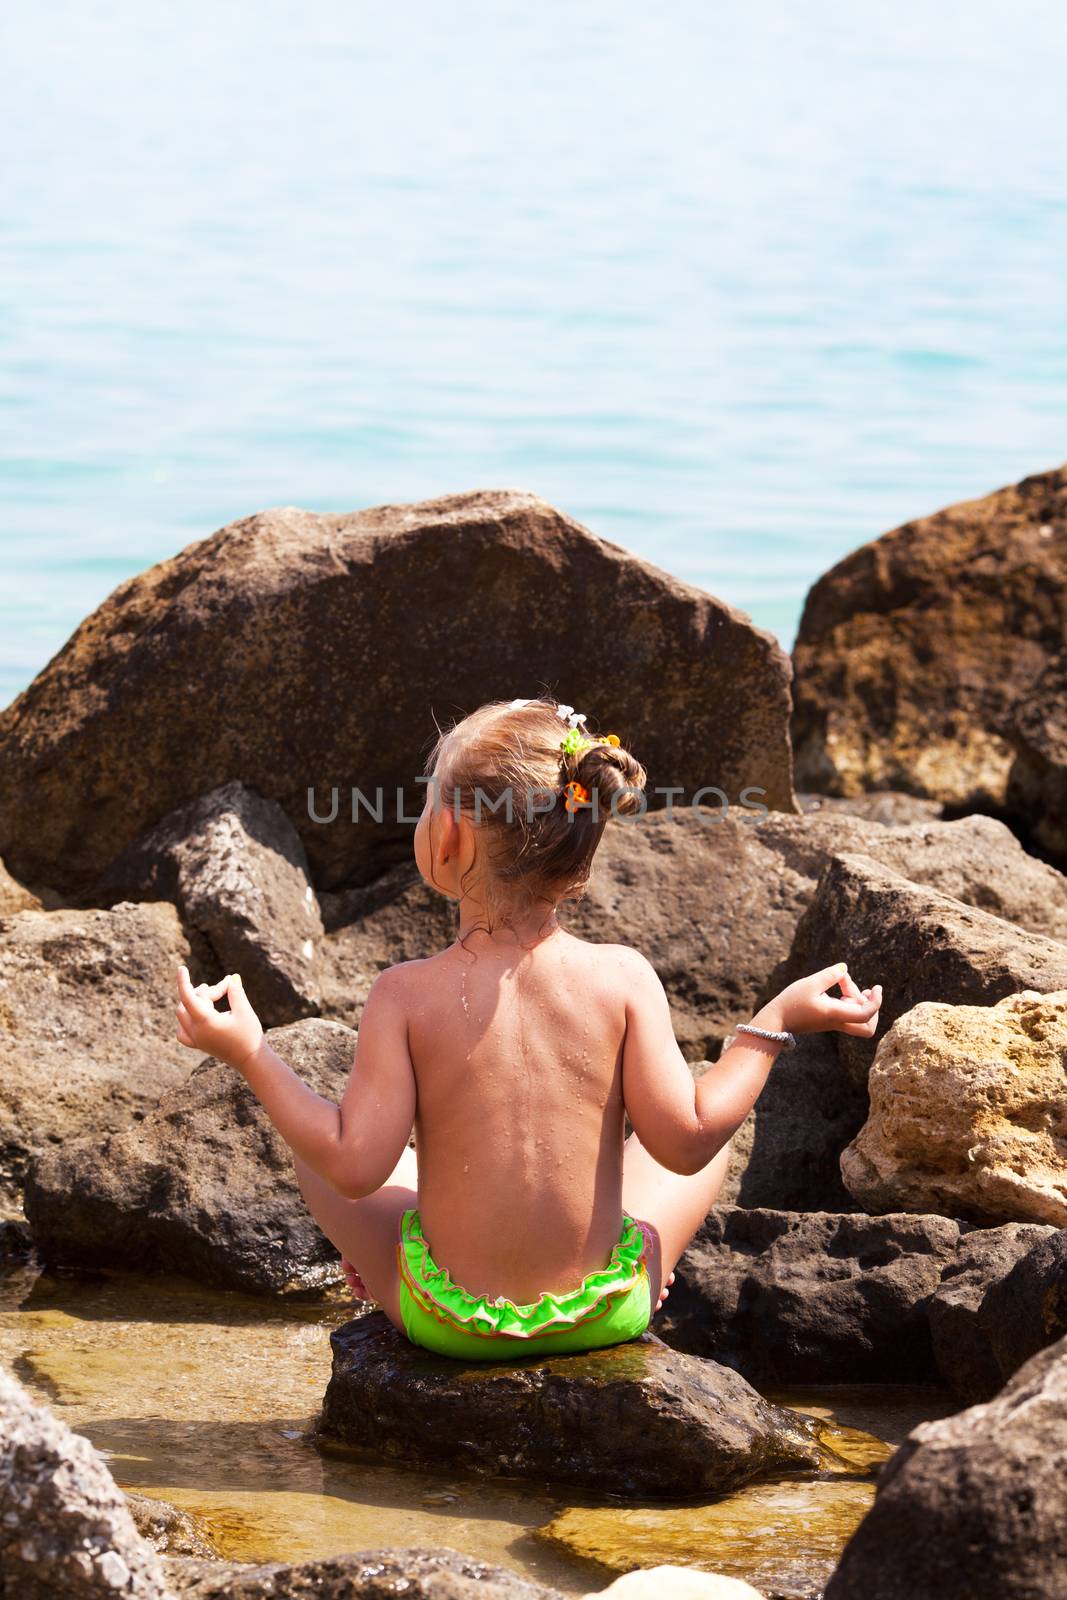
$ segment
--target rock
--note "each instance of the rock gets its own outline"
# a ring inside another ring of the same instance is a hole
[[[337,1253],[317,1228],[299,1193],[288,1149],[242,1078],[225,1065],[206,1057],[185,1084],[167,1093],[143,1121],[102,1141],[85,1140],[46,1152],[36,1162],[27,1181],[26,1207],[37,1248],[47,1262],[181,1273],[200,1281],[255,1294],[308,1296],[341,1281]],[[340,1024],[318,1018],[267,1031],[270,1042],[317,1092],[339,1101],[353,1060],[355,1034]]]
[[[895,529],[850,554],[820,579],[808,594],[796,641],[793,734],[798,785],[837,796],[892,788],[977,810],[1004,807],[1015,754],[1012,725],[1048,662],[1063,652],[1067,578],[1067,469],[1061,468]]]
[[[657,1321],[657,1331],[673,1347],[727,1364],[755,1383],[933,1382],[937,1377],[927,1320],[929,1302],[954,1256],[961,1232],[957,1224],[938,1215],[873,1217],[716,1206],[676,1266],[676,1281]]]
[[[6,1600],[108,1600],[119,1594],[143,1600],[173,1600],[157,1555],[138,1533],[124,1499],[100,1457],[85,1438],[75,1434],[47,1410],[35,1404],[16,1381],[0,1369],[0,1595]]]
[[[777,642],[732,608],[608,543],[526,491],[484,490],[340,515],[281,508],[238,521],[119,586],[0,717],[0,851],[18,876],[45,875],[64,893],[86,889],[136,836],[175,809],[235,777],[280,805],[302,838],[317,888],[333,890],[369,880],[406,851],[423,792],[416,783],[439,719],[548,686],[626,738],[659,785],[718,786],[736,802],[746,788],[771,809],[794,810],[788,733],[790,665]],[[382,788],[382,823],[352,816],[353,787],[376,802]],[[572,610],[597,649],[575,650],[572,630],[559,623]],[[202,697],[212,717],[189,724]],[[403,818],[397,814],[396,786],[407,787]],[[471,596],[477,596],[479,627],[470,627]]]
[[[1067,1335],[1067,1230],[1060,1229],[1039,1239],[1003,1278],[991,1285],[983,1305],[982,1318],[1002,1378],[1008,1378],[1026,1361],[1049,1344]]]
[[[851,796],[832,796],[813,793],[798,793],[797,800],[802,812],[808,814],[816,812],[853,815],[887,826],[895,826],[939,818],[944,810],[939,801],[920,797],[900,791],[886,790]]]
[[[218,1551],[196,1518],[169,1502],[127,1491],[125,1497],[130,1514],[140,1535],[157,1553],[215,1560],[218,1555]]]
[[[1015,1220],[1067,1226],[1067,1096],[1063,1087],[1067,1056],[1067,990],[1047,994],[1025,991],[988,1006],[923,1003],[898,1019],[881,1043],[869,1076],[870,1112],[867,1122],[841,1157],[841,1172],[849,1192],[869,1211],[935,1211],[992,1224]]]
[[[317,970],[324,930],[318,904],[309,880],[307,860],[301,840],[280,806],[234,780],[171,813],[124,850],[94,889],[98,897],[174,901],[184,921],[206,939],[218,966],[213,978],[240,971],[248,996],[265,1026],[279,1025],[318,1012],[322,1000]]]
[[[456,906],[425,884],[413,864],[401,863],[367,886],[326,894],[319,897],[326,931],[321,949],[322,1013],[355,1028],[370,989],[381,970],[400,962],[425,958],[451,945],[457,934]]]
[[[201,977],[173,905],[161,904],[120,904],[109,910],[22,911],[0,920],[0,1190],[10,1201],[18,1192],[30,1153],[95,1132],[122,1127],[189,1074],[192,1057],[175,1039],[176,972],[180,963],[190,963],[196,982]]]
[[[558,1591],[524,1579],[505,1568],[471,1558],[449,1548],[382,1548],[295,1564],[275,1563],[253,1566],[231,1563],[172,1563],[171,1568],[182,1600],[396,1600],[402,1596],[404,1600],[564,1600]]]
[[[16,880],[7,870],[0,858],[0,918],[24,910],[40,911],[46,909],[41,898]]]
[[[1040,1346],[1035,1344],[1007,1370],[1001,1370],[990,1336],[1000,1317],[988,1321],[986,1307],[992,1293],[1037,1243],[1050,1236],[1059,1237],[1054,1230],[1037,1224],[1009,1223],[996,1228],[973,1230],[962,1237],[954,1260],[947,1268],[928,1306],[932,1346],[939,1375],[961,1399],[970,1402],[991,1398],[1015,1368]],[[1048,1343],[1055,1334],[1041,1342]]]
[[[818,1465],[824,1459],[810,1422],[761,1399],[735,1371],[669,1349],[652,1335],[604,1350],[510,1363],[464,1363],[418,1350],[376,1313],[333,1332],[333,1373],[325,1396],[320,1427],[323,1439],[354,1446],[385,1460],[450,1466],[492,1475],[544,1478],[633,1497],[722,1492],[765,1473]]]
[[[772,978],[771,987],[844,958],[861,988],[880,981],[884,990],[881,1038],[897,1019],[925,1000],[957,1005],[987,1006],[1026,989],[1046,993],[1067,987],[1067,944],[1023,931],[1007,921],[914,882],[864,856],[843,853],[831,859],[802,918],[787,962]],[[831,1036],[843,1069],[865,1083],[877,1043],[840,1034]]]
[[[743,1580],[715,1573],[698,1571],[692,1568],[665,1564],[624,1574],[605,1588],[594,1592],[599,1597],[609,1597],[613,1600],[763,1600],[761,1593]],[[594,1600],[592,1593],[583,1600]]]
[[[976,1600],[1051,1600],[1063,1594],[1067,1563],[1067,1339],[1033,1357],[993,1401],[917,1427],[881,1473],[874,1505],[851,1539],[826,1590],[826,1600],[940,1600],[957,1595]]]
[[[1067,651],[1052,660],[1017,711],[1011,732],[1016,754],[1008,776],[1006,807],[1037,847],[1063,863],[1067,863]]]

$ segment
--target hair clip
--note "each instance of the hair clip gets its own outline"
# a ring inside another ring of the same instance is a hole
[[[574,730],[587,722],[586,714],[576,712],[573,706],[560,704],[556,707],[556,715],[568,723],[570,728]]]
[[[581,805],[588,805],[590,801],[590,795],[588,789],[580,783],[573,781],[564,786],[563,792],[565,797],[565,808],[568,813],[574,814]]]
[[[583,735],[579,728],[572,728],[561,740],[560,749],[563,754],[573,757],[579,755],[586,749],[591,747],[595,741]]]
[[[510,702],[509,709],[513,710],[522,709],[534,702],[529,699],[523,699],[519,698]]]

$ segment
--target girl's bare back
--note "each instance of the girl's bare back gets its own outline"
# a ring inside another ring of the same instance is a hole
[[[623,1149],[622,1046],[626,1029],[625,993],[617,946],[588,944],[558,927],[532,949],[498,948],[478,935],[435,956],[403,967],[411,1059],[417,1086],[416,1136],[420,1214],[437,1261],[473,1294],[505,1295],[523,1304],[546,1292],[563,1292],[604,1265],[620,1233]]]

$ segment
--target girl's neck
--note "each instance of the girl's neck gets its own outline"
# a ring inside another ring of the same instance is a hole
[[[482,901],[466,895],[460,903],[459,941],[467,941],[472,935],[498,949],[531,948],[560,929],[555,905],[542,902],[520,907],[501,904],[489,909]]]

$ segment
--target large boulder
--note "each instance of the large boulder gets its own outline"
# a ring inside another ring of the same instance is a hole
[[[300,1196],[288,1149],[243,1079],[226,1065],[206,1057],[183,1085],[167,1093],[142,1121],[101,1141],[87,1138],[44,1153],[34,1164],[26,1185],[26,1210],[39,1252],[47,1262],[177,1272],[218,1286],[260,1294],[309,1296],[341,1280],[337,1253],[321,1233]],[[339,1022],[310,1019],[268,1031],[267,1039],[316,1092],[339,1101],[353,1059],[355,1034]]]
[[[559,1591],[523,1578],[508,1569],[467,1556],[448,1548],[380,1548],[292,1564],[281,1562],[253,1565],[224,1562],[172,1562],[170,1571],[182,1600],[399,1600],[546,1600],[564,1600]]]
[[[1013,1275],[1013,1269],[1045,1239],[1067,1237],[1050,1228],[1037,1224],[1009,1223],[995,1228],[975,1229],[965,1234],[928,1305],[931,1338],[938,1375],[967,1403],[991,1398],[1022,1361],[1067,1330],[1067,1325],[1046,1334],[1041,1316],[1026,1330],[1027,1348],[1011,1366],[1002,1368],[994,1342],[1005,1320],[1005,1310],[997,1307],[1000,1286]],[[1022,1320],[1029,1323],[1033,1307],[1027,1304]],[[1006,1315],[1016,1325],[1010,1305]]]
[[[677,1264],[675,1283],[656,1324],[659,1334],[674,1347],[727,1364],[755,1383],[932,1382],[937,1378],[927,1320],[928,1304],[959,1244],[959,1225],[939,1216],[901,1215],[882,1217],[715,1207]]]
[[[1067,988],[1050,994],[1020,993],[984,1007],[923,1002],[897,1020],[881,1042],[868,1078],[870,1110],[866,1123],[841,1157],[841,1173],[851,1194],[869,1211],[936,1211],[985,1223],[1024,1221],[1067,1227],[1067,1096],[1063,1074],[1067,1060]]]
[[[1060,468],[897,528],[853,552],[817,581],[807,597],[794,651],[795,685],[794,743],[799,786],[845,796],[869,789],[900,789],[971,809],[1004,806],[1015,753],[1014,720],[1049,661],[1063,652],[1067,591],[1067,468]]]
[[[250,1000],[265,1026],[279,1025],[318,1012],[322,999],[318,975],[323,928],[319,905],[309,879],[307,859],[300,838],[280,807],[235,780],[170,814],[124,849],[95,888],[106,899],[166,900],[176,903],[185,924],[204,937],[218,965],[211,978],[239,970]]]
[[[135,836],[170,812],[236,777],[282,807],[303,840],[317,887],[331,889],[367,881],[407,848],[423,792],[416,784],[438,720],[548,685],[629,742],[648,768],[651,786],[718,787],[737,802],[745,788],[768,807],[794,811],[789,740],[790,664],[776,641],[736,610],[599,538],[527,491],[485,490],[340,515],[279,508],[238,521],[119,586],[0,717],[0,851],[13,873],[73,892],[88,888]],[[572,614],[596,649],[581,649],[561,617]],[[370,798],[381,823],[352,801],[354,787]],[[397,786],[406,788],[406,806],[398,816]]]
[[[1019,706],[1012,729],[1015,758],[1008,777],[1006,804],[1009,812],[1037,847],[1063,863],[1067,863],[1067,648],[1042,672],[1029,697]]]
[[[134,1600],[174,1600],[157,1552],[139,1535],[124,1497],[91,1444],[35,1402],[13,1378],[0,1369],[0,1598],[9,1600],[112,1600],[118,1595]]]
[[[733,1370],[670,1349],[653,1335],[595,1352],[505,1362],[466,1363],[414,1348],[379,1312],[340,1327],[333,1335],[333,1371],[323,1404],[320,1436],[390,1461],[458,1468],[499,1476],[546,1478],[631,1497],[721,1493],[758,1476],[799,1467],[818,1468],[827,1459],[810,1422],[765,1401]]]
[[[983,1321],[1000,1372],[1005,1379],[1034,1354],[1067,1334],[1067,1230],[1059,1229],[1038,1240],[1003,1278],[991,1285],[983,1306]]]
[[[19,1189],[30,1154],[97,1132],[121,1128],[154,1104],[161,1092],[184,1081],[193,1065],[189,1052],[176,1041],[177,968],[189,963],[196,981],[202,974],[173,905],[122,903],[109,910],[21,911],[0,919],[0,1191],[9,1201]]]
[[[1063,1594],[1067,1563],[1067,1342],[1066,1338],[1032,1358],[993,1401],[917,1427],[880,1474],[876,1502],[851,1539],[826,1590],[826,1600],[945,1600],[945,1596],[966,1596],[968,1600],[1055,1600]]]

